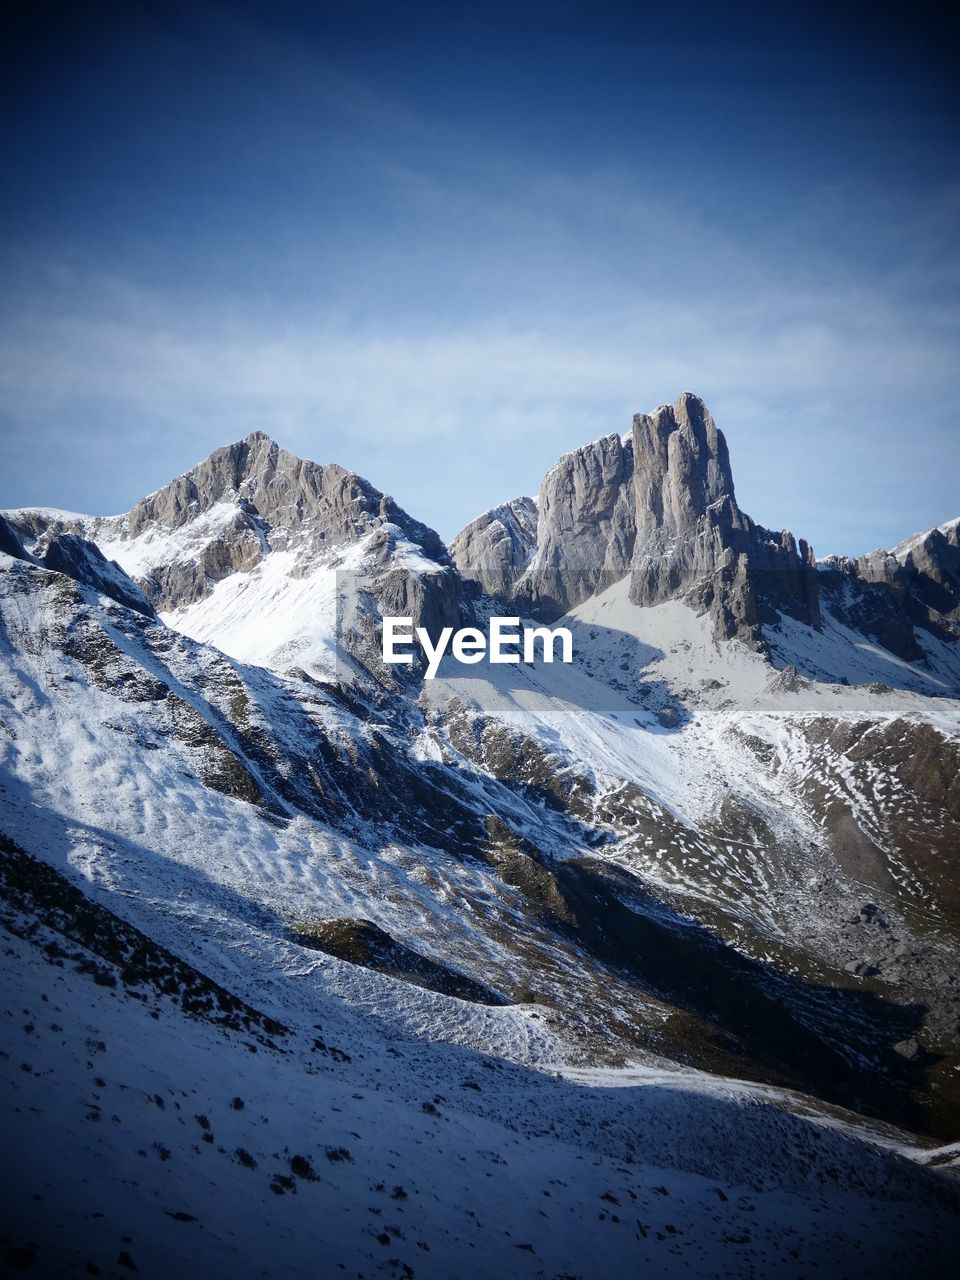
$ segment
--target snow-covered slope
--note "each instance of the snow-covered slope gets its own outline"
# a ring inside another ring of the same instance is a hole
[[[769,687],[771,669],[740,646],[726,651],[683,604],[643,611],[610,593],[570,622],[599,634],[577,667],[516,668],[495,680],[445,674],[424,689],[422,709],[406,695],[373,707],[316,684],[241,665],[34,565],[9,560],[4,571],[4,823],[7,836],[122,903],[124,914],[162,940],[181,911],[203,939],[211,929],[238,962],[258,968],[297,966],[316,922],[368,920],[422,957],[519,1005],[471,1005],[438,1033],[503,1052],[586,1061],[652,1054],[725,1066],[729,1072],[784,1079],[843,1101],[853,1096],[835,1072],[835,1056],[870,1060],[874,1109],[911,1124],[927,1078],[891,1049],[922,1032],[906,1002],[922,990],[933,1006],[922,1033],[928,1049],[950,1043],[948,967],[934,916],[919,930],[912,913],[923,906],[953,921],[950,884],[927,862],[898,853],[898,878],[870,866],[865,844],[847,869],[835,857],[831,811],[855,813],[881,851],[886,835],[884,797],[866,795],[843,751],[815,741],[823,725],[857,725],[867,710],[900,727],[923,700],[833,687],[796,694]],[[369,969],[345,963],[336,973],[346,992],[378,991],[381,1006],[425,1026],[446,1003],[402,982],[373,980]],[[868,895],[883,908],[885,956],[849,921]],[[699,707],[684,704],[689,661],[727,681]],[[907,779],[892,791],[897,822],[916,804]],[[957,704],[943,703],[937,735],[950,742]],[[667,698],[680,716],[676,729],[662,729],[657,716]],[[708,1042],[716,1023],[735,1033],[722,1052]],[[879,973],[872,981],[843,973],[851,958]],[[758,1016],[743,1017],[737,992],[750,992]],[[658,972],[656,956],[676,949],[672,972]],[[533,996],[546,1008],[533,1022],[521,1002]],[[896,996],[888,1010],[860,988]],[[620,622],[601,637],[594,615]],[[646,668],[664,664],[646,692]],[[845,1024],[847,1006],[858,1009],[855,1030]],[[939,836],[951,839],[947,812]],[[635,664],[632,688],[622,666]]]
[[[459,583],[441,539],[365,481],[335,465],[322,467],[283,451],[263,433],[256,433],[217,452],[121,516],[91,517],[42,507],[8,512],[10,520],[29,546],[62,532],[91,540],[145,590],[163,618],[184,634],[215,645],[235,658],[280,670],[303,667],[331,680],[338,672],[338,616],[344,595],[355,599],[361,590],[375,594],[389,575],[416,578],[422,587],[419,605],[426,615],[456,606]]]
[[[3,1054],[14,1069],[0,1079],[7,1125],[2,1242],[7,1264],[40,1275],[104,1274],[308,1277],[368,1273],[399,1277],[592,1276],[758,1274],[809,1275],[812,1268],[865,1277],[919,1266],[929,1278],[947,1274],[956,1239],[953,1187],[918,1164],[937,1156],[899,1147],[888,1137],[857,1136],[846,1123],[790,1116],[771,1095],[686,1074],[530,1071],[482,1053],[431,1044],[387,1023],[379,1025],[319,994],[309,1016],[289,1018],[270,1043],[184,1011],[147,981],[132,982],[102,959],[90,975],[91,950],[77,945],[23,898],[3,927],[5,977],[17,980],[17,1005],[0,1020]]]
[[[486,1054],[428,1043],[388,1024],[377,1024],[318,993],[311,1014],[288,1019],[270,1041],[184,1012],[173,997],[101,960],[88,972],[94,952],[69,940],[70,908],[61,897],[57,928],[23,896],[3,927],[5,977],[17,980],[17,1005],[0,1020],[1,1052],[15,1069],[0,1078],[10,1156],[4,1161],[2,1242],[7,1265],[45,1276],[104,1274],[307,1277],[369,1273],[400,1277],[609,1276],[743,1273],[805,1276],[815,1267],[862,1277],[920,1265],[927,1276],[946,1275],[956,1242],[953,1187],[919,1165],[936,1155],[897,1146],[888,1136],[857,1136],[846,1123],[791,1116],[769,1095],[687,1074],[530,1071]]]
[[[604,1275],[756,1272],[804,1276],[817,1264],[864,1276],[909,1261],[932,1277],[948,1271],[956,1240],[956,1191],[936,1149],[773,1086],[736,1084],[635,1053],[648,1064],[619,1070],[577,1068],[576,1019],[547,1003],[477,1004],[432,991],[303,946],[295,931],[307,916],[364,913],[446,963],[497,982],[519,966],[536,982],[546,964],[561,965],[560,936],[527,957],[508,938],[507,886],[478,860],[466,864],[395,829],[393,848],[383,846],[384,823],[360,822],[353,839],[333,825],[332,774],[317,816],[274,757],[278,740],[316,762],[323,734],[357,765],[378,735],[316,686],[241,667],[46,570],[9,560],[3,571],[3,961],[8,1002],[2,1028],[4,1106],[17,1159],[5,1163],[5,1254],[37,1275],[61,1276],[93,1264],[106,1274],[304,1275],[370,1270],[395,1276]],[[679,1015],[609,974],[609,993],[663,1029]],[[685,628],[692,645],[697,619],[666,605],[644,643]],[[581,968],[579,997],[608,1032],[615,1025],[588,973]],[[754,657],[735,675],[775,712],[779,694],[761,691]],[[670,735],[651,728],[662,780],[669,774]],[[522,690],[527,730],[542,719],[537,686]],[[499,808],[519,825],[523,797],[502,793]],[[587,673],[558,671],[573,696]],[[629,752],[602,759],[623,774]],[[557,819],[539,811],[541,838]],[[497,787],[488,778],[484,800],[497,804]],[[42,875],[23,848],[52,870]]]

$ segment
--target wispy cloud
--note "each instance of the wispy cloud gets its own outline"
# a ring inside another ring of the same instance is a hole
[[[256,428],[267,429],[294,450],[356,468],[449,534],[481,508],[522,488],[529,490],[560,453],[602,433],[628,429],[630,416],[691,388],[705,395],[730,439],[744,503],[762,520],[792,521],[811,537],[855,536],[860,521],[876,520],[876,496],[886,468],[897,465],[897,484],[926,461],[905,438],[954,385],[953,317],[939,317],[923,325],[859,293],[773,299],[762,294],[737,308],[706,306],[699,297],[605,297],[606,306],[436,328],[426,318],[348,331],[330,318],[288,325],[216,306],[185,305],[132,285],[73,279],[66,293],[57,286],[7,318],[2,330],[0,382],[9,431],[23,433],[22,474],[8,479],[5,502],[33,497],[46,454],[36,443],[50,439],[89,457],[112,457],[109,476],[88,473],[87,497],[102,509],[122,458],[124,502],[167,478],[154,465],[181,470],[218,445]],[[932,483],[929,522],[945,516]],[[949,444],[947,425],[930,443],[935,453]],[[121,423],[139,445],[125,454]],[[838,526],[837,509],[847,511],[850,528]],[[449,465],[452,483],[443,485],[440,464]],[[856,498],[866,472],[870,491]],[[469,487],[456,483],[466,470]]]

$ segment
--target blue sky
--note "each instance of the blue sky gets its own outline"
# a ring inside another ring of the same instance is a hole
[[[689,389],[703,395],[729,440],[740,504],[762,523],[806,536],[818,552],[863,552],[960,513],[958,170],[957,32],[937,7],[569,3],[149,3],[57,5],[37,1],[7,7],[0,99],[0,429],[4,435],[0,506],[40,503],[99,513],[123,509],[221,444],[261,428],[298,453],[357,470],[447,537],[486,506],[535,488],[560,454]]]

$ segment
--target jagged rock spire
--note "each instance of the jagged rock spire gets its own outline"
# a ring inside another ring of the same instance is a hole
[[[815,559],[809,546],[786,530],[779,533],[759,528],[737,505],[727,444],[700,397],[684,392],[673,406],[660,407],[653,415],[637,414],[633,421],[635,469],[634,489],[637,533],[632,563],[631,598],[641,604],[653,604],[686,593],[697,606],[711,609],[719,634],[759,640],[762,622],[773,622],[779,609],[815,626],[820,620]]]
[[[633,421],[637,537],[642,545],[647,537],[658,533],[662,541],[684,532],[714,504],[728,498],[735,506],[734,487],[726,442],[701,399],[689,393],[682,393],[673,406],[662,406],[652,414],[636,414]]]
[[[815,625],[819,623],[817,575],[812,550],[785,530],[779,534],[760,528],[738,507],[726,441],[700,398],[686,391],[674,403],[634,417],[630,436],[609,435],[563,456],[544,478],[540,491],[536,549],[521,579],[498,593],[517,596],[536,611],[555,616],[630,573],[632,598],[640,604],[655,604],[682,595],[713,614],[719,634],[760,640],[763,621],[774,621],[779,609]],[[458,563],[494,580],[501,574],[500,562],[490,545],[475,535],[480,519],[455,539]]]

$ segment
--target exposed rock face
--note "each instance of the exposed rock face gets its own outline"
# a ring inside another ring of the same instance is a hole
[[[435,573],[413,573],[405,569],[386,566],[376,582],[376,591],[383,614],[387,616],[412,617],[415,626],[423,626],[433,638],[446,626],[457,627],[461,621],[461,584],[456,572],[450,569],[443,569]]]
[[[901,565],[885,553],[873,553],[868,557],[857,559],[835,556],[827,558],[820,566],[821,595],[833,614],[846,625],[872,638],[905,661],[912,662],[924,657],[909,614],[909,605]],[[885,566],[877,559],[879,554],[890,562]]]
[[[31,556],[26,550],[19,533],[7,519],[0,515],[0,551],[14,558],[41,565],[91,587],[119,603],[149,618],[155,618],[155,611],[143,593],[116,562],[107,560],[95,544],[76,535],[64,532],[61,525],[51,525],[35,545]]]
[[[264,526],[284,530],[284,536],[302,533],[317,548],[326,541],[350,541],[362,536],[374,521],[395,523],[410,540],[420,544],[430,558],[448,563],[447,552],[438,534],[402,511],[393,500],[360,477],[333,463],[325,466],[300,458],[279,446],[263,432],[254,432],[243,440],[215,451],[196,467],[137,504],[128,515],[129,537],[135,537],[151,523],[174,529],[194,520],[197,515],[226,500],[235,501],[240,511],[249,518],[246,527],[254,531]],[[239,519],[225,540],[228,554],[245,522]],[[240,553],[249,557],[253,545],[248,545]]]
[[[726,442],[701,400],[687,393],[680,396],[674,406],[661,407],[652,415],[638,414],[634,419],[636,544],[632,565],[631,598],[641,604],[653,604],[687,593],[698,606],[710,609],[720,635],[758,639],[760,624],[776,620],[776,610],[783,610],[814,626],[820,622],[815,562],[810,548],[787,531],[778,534],[760,528],[738,508]]]
[[[631,598],[641,604],[657,604],[693,585],[702,584],[720,570],[726,572],[731,585],[738,582],[739,556],[748,550],[751,528],[737,506],[726,443],[701,401],[685,394],[672,406],[662,406],[651,415],[637,414],[633,423],[635,456],[634,507],[637,535],[632,565]],[[745,621],[752,622],[755,606],[739,606]]]
[[[537,549],[528,571],[518,585],[516,593],[543,614],[559,614],[622,577],[629,566],[636,532],[632,507],[633,443],[611,434],[562,457],[545,477],[540,488]]]
[[[526,570],[537,544],[538,511],[536,502],[528,497],[519,497],[488,511],[465,526],[450,545],[450,552],[458,569],[464,577],[478,581],[487,594],[498,597],[508,597],[517,581]]]
[[[950,642],[960,638],[960,520],[953,521],[908,539],[892,551],[878,550],[858,558],[830,557],[820,565],[821,586],[833,612],[847,624],[869,635],[905,661],[915,661],[925,656],[917,635],[917,627]]]
[[[682,394],[674,406],[662,406],[651,415],[637,414],[633,421],[633,437],[636,465],[634,486],[638,552],[641,557],[658,548],[663,552],[669,550],[678,538],[683,538],[711,508],[727,499],[735,507],[734,488],[726,442],[701,400],[689,394]]]
[[[150,618],[156,617],[154,609],[140,589],[124,572],[116,562],[107,560],[95,544],[73,534],[50,530],[36,545],[34,554],[46,568],[62,573],[81,583],[89,586],[129,608]]]
[[[0,515],[0,552],[18,559],[27,559],[26,554],[18,533],[4,517]]]
[[[894,550],[893,555],[903,567],[911,596],[931,613],[960,624],[960,519],[956,519],[918,537],[914,537]]]
[[[759,528],[737,505],[726,442],[700,398],[685,392],[674,404],[635,417],[630,437],[608,436],[561,458],[544,479],[540,493],[536,551],[525,574],[512,585],[471,525],[456,540],[458,567],[486,574],[495,595],[517,597],[535,612],[554,617],[631,573],[631,599],[646,606],[682,596],[713,615],[719,635],[760,640],[762,623],[775,621],[779,609],[815,626],[820,620],[816,566],[811,549],[788,532],[776,533]]]
[[[438,534],[402,511],[394,502],[363,479],[334,464],[322,466],[283,450],[263,432],[254,432],[245,439],[218,450],[193,469],[135,505],[127,518],[127,534],[132,540],[151,527],[178,530],[224,502],[234,508],[191,558],[153,567],[146,589],[162,608],[181,608],[206,594],[212,584],[233,573],[249,571],[271,550],[296,549],[307,556],[344,543],[354,542],[376,527],[394,524],[431,559],[449,564],[449,557]]]

